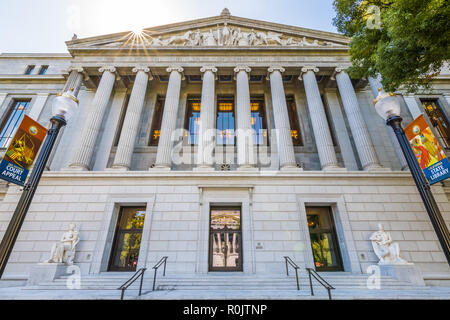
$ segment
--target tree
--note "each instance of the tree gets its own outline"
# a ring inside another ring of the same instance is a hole
[[[334,0],[334,7],[337,13],[333,21],[339,32],[351,38],[349,52],[351,57],[352,65],[348,71],[352,77],[357,78],[381,75],[383,85],[386,91],[395,91],[401,87],[410,92],[415,92],[422,88],[429,88],[432,80],[440,71],[450,57],[450,1],[446,0]]]

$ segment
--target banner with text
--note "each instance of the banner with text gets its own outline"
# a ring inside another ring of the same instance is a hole
[[[450,163],[443,150],[428,125],[422,113],[419,117],[418,117],[405,128],[405,132],[419,164],[430,184],[433,184],[446,179],[450,177]]]
[[[0,164],[0,178],[5,180],[22,186],[24,185],[30,169],[33,163],[41,145],[46,136],[47,129],[26,115],[25,115],[10,144]]]

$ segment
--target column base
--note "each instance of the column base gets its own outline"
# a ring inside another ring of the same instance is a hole
[[[375,172],[388,172],[393,171],[389,168],[384,167],[377,165],[372,165],[363,169],[364,171]]]
[[[300,167],[295,166],[291,166],[287,165],[288,166],[284,166],[279,169],[280,171],[287,172],[300,172],[304,171],[304,169]]]
[[[211,172],[215,171],[215,168],[213,166],[201,165],[200,166],[194,167],[193,170],[195,172]]]
[[[116,165],[114,166],[113,166],[109,168],[105,169],[106,172],[106,170],[119,171],[128,171],[131,169],[128,166]]]
[[[163,172],[171,171],[171,168],[167,166],[156,166],[152,168],[149,168],[149,171],[165,171]]]
[[[79,165],[72,165],[74,166],[70,166],[62,169],[62,171],[89,171],[90,169],[88,167]]]
[[[323,168],[322,167],[322,171],[331,172],[335,171],[338,172],[343,172],[348,171],[347,168],[343,167],[333,166],[327,166]]]
[[[248,165],[241,165],[243,166],[238,166],[236,170],[239,171],[249,171],[253,172],[258,171],[260,170],[256,167]]]

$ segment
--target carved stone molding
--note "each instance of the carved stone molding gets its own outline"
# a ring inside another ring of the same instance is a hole
[[[78,67],[73,66],[69,67],[66,71],[68,73],[73,72],[71,71],[75,71],[79,73],[83,73],[85,71],[82,67]]]

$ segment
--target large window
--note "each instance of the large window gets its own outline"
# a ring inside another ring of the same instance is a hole
[[[6,147],[9,143],[15,131],[20,124],[23,117],[30,104],[30,99],[26,100],[14,100],[12,106],[1,124],[0,135],[0,147]]]
[[[256,145],[267,145],[267,125],[265,112],[264,97],[260,96],[261,97],[252,97],[250,106],[251,110],[251,117],[252,129],[256,131],[252,142]]]
[[[165,97],[161,96],[158,95],[156,101],[151,130],[151,135],[149,141],[149,145],[152,146],[157,146],[158,144],[161,131],[161,126],[163,114],[164,109]]]
[[[39,70],[38,74],[41,75],[45,75],[47,71],[49,66],[47,65],[42,65]]]
[[[138,262],[140,246],[142,237],[142,232],[144,224],[146,209],[145,207],[122,207],[120,210],[116,228],[109,266],[109,271],[135,271]]]
[[[24,74],[27,75],[33,74],[32,73],[35,67],[35,65],[28,65],[26,69]]]
[[[188,145],[197,145],[198,143],[199,135],[200,121],[201,99],[198,97],[188,97],[187,104],[187,112],[186,116],[185,129],[187,130],[188,138]]]
[[[439,139],[445,148],[450,148],[450,129],[449,120],[447,116],[439,103],[438,99],[422,99],[421,101],[424,109],[425,110],[432,125],[436,130]]]
[[[235,145],[235,127],[234,104],[234,96],[223,96],[218,98],[217,105],[217,145]]]
[[[297,110],[294,96],[287,96],[286,98],[287,106],[289,117],[291,131],[291,135],[294,147],[295,146],[301,146],[303,145],[300,128]]]
[[[342,261],[336,232],[332,212],[330,207],[306,207],[307,218],[307,222],[310,235],[312,249],[316,271],[343,271]]]

